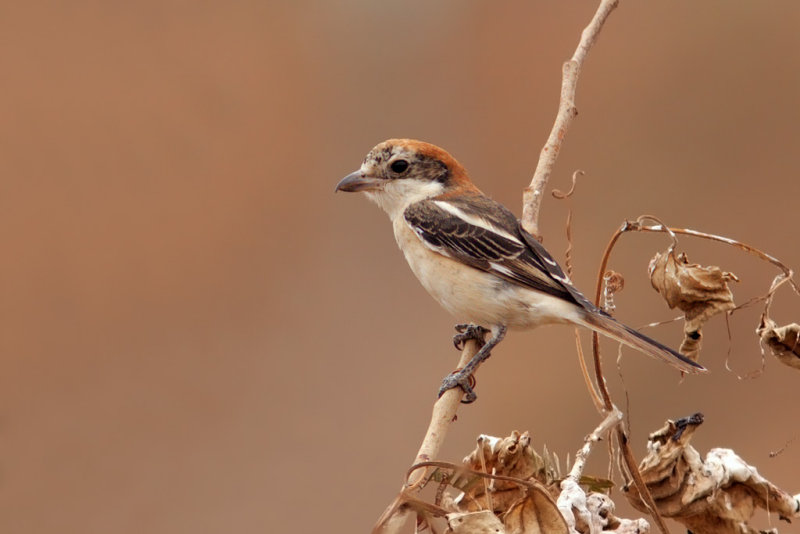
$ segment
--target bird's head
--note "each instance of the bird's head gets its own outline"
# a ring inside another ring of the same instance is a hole
[[[335,191],[363,192],[386,211],[393,220],[409,205],[415,202],[444,195],[479,191],[470,181],[464,168],[446,151],[434,145],[420,141],[408,139],[390,139],[377,145],[368,153],[359,170],[348,175],[337,184]]]

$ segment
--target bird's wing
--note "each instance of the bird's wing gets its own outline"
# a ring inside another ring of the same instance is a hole
[[[573,286],[570,280],[543,246],[520,226],[514,215],[501,205],[484,196],[461,199],[431,199],[412,204],[404,212],[404,219],[426,246],[439,253],[518,285],[549,294],[575,304],[584,310],[577,323],[599,332],[649,355],[662,359],[683,371],[700,372],[706,369],[687,357],[619,322],[593,304]]]
[[[430,199],[411,204],[404,212],[405,221],[418,236],[426,246],[440,254],[450,257],[472,267],[495,275],[509,282],[552,295],[583,306],[576,297],[586,300],[576,289],[572,288],[568,278],[557,264],[541,245],[533,247],[528,244],[520,233],[517,221],[513,214],[501,205],[485,197],[475,197],[462,201]]]

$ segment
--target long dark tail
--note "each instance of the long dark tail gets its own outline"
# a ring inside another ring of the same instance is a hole
[[[692,373],[698,373],[707,371],[704,367],[683,355],[602,313],[584,310],[583,319],[580,324],[648,355],[662,360],[685,372]]]

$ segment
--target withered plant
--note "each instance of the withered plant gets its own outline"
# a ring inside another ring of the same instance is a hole
[[[650,521],[661,533],[668,533],[664,518],[672,518],[695,534],[725,534],[758,533],[748,523],[759,508],[786,520],[800,518],[800,495],[792,496],[773,485],[730,449],[711,449],[704,458],[688,443],[704,418],[700,413],[668,422],[649,436],[647,455],[637,463],[623,415],[609,393],[603,371],[598,334],[592,334],[593,378],[590,373],[576,332],[576,345],[588,389],[602,420],[578,450],[573,461],[562,469],[558,457],[548,450],[534,451],[529,434],[516,432],[505,438],[480,435],[476,448],[460,465],[436,460],[461,401],[462,389],[448,389],[435,403],[429,427],[400,492],[378,520],[373,533],[392,533],[411,528],[411,518],[416,532],[467,534],[502,533],[594,534],[602,532],[639,533],[650,531]],[[608,270],[609,259],[621,236],[631,232],[658,232],[668,235],[671,244],[652,258],[649,268],[650,282],[670,308],[676,308],[684,314],[684,338],[679,351],[696,361],[700,356],[704,324],[714,316],[727,315],[740,308],[757,304],[764,305],[756,330],[764,354],[769,352],[791,368],[800,368],[800,324],[778,325],[770,316],[770,306],[778,289],[787,286],[800,295],[791,269],[772,256],[737,240],[688,229],[669,227],[653,216],[642,216],[632,221],[625,221],[611,237],[599,265],[594,303],[613,315],[615,294],[625,285],[621,274]],[[602,0],[571,58],[563,64],[560,102],[555,122],[541,154],[531,182],[523,194],[522,227],[539,237],[539,212],[549,178],[568,129],[577,112],[575,94],[580,70],[606,19],[617,6],[619,0]],[[739,278],[717,267],[691,264],[686,254],[679,251],[679,236],[723,243],[774,265],[779,271],[763,295],[736,306],[729,284]],[[595,443],[609,437],[610,465],[618,467],[622,492],[634,508],[650,517],[626,519],[615,517],[615,504],[608,492],[612,481],[584,475],[584,465]],[[466,341],[457,367],[464,366],[481,347],[481,340]],[[571,271],[571,256],[568,248],[565,268]],[[571,224],[568,216],[567,235],[571,247]],[[553,192],[557,198],[568,198],[570,193]],[[579,171],[573,175],[573,191]]]

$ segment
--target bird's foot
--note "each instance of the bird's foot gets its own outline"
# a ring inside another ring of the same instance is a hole
[[[465,395],[461,402],[467,404],[474,402],[477,398],[474,389],[476,382],[474,376],[463,369],[459,369],[446,376],[443,380],[438,393],[438,397],[441,397],[444,393],[450,389],[458,388],[462,389]]]
[[[492,337],[484,343],[484,337],[488,330],[476,325],[457,325],[456,329],[461,332],[460,336],[467,336],[462,338],[456,336],[454,343],[458,349],[468,339],[476,339],[481,347],[464,366],[445,377],[439,390],[439,398],[446,391],[457,387],[463,390],[465,395],[461,402],[466,404],[474,402],[477,397],[473,390],[475,386],[475,380],[472,375],[479,365],[490,356],[490,352],[505,336],[507,329],[506,325],[497,325],[492,328]]]
[[[476,340],[481,347],[484,343],[485,336],[490,330],[475,324],[455,324],[455,330],[460,333],[453,336],[453,342],[456,349],[463,350],[465,343],[470,340]]]

